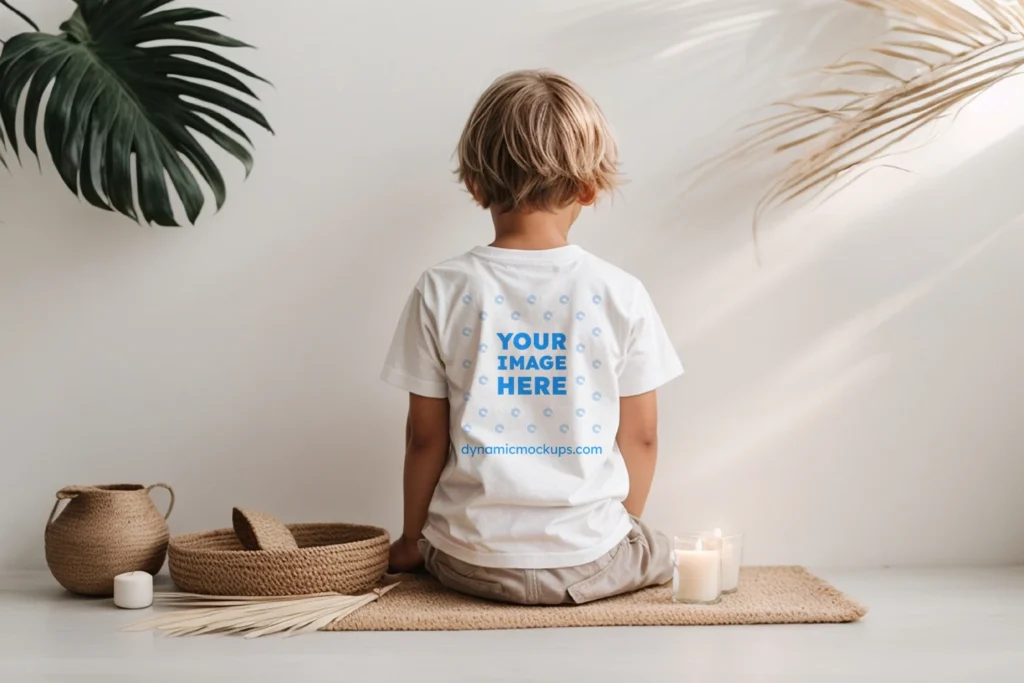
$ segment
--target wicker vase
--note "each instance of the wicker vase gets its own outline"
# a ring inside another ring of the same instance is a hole
[[[142,485],[118,484],[99,486],[71,486],[60,490],[45,531],[45,552],[49,569],[59,583],[71,592],[93,596],[109,596],[113,594],[113,579],[117,574],[133,571],[159,572],[165,560],[169,535],[166,519],[170,514],[174,503],[173,489],[165,484]],[[155,487],[165,488],[170,494],[170,502],[165,516],[159,513],[148,494]],[[61,500],[68,500],[67,508],[57,517],[57,510]]]

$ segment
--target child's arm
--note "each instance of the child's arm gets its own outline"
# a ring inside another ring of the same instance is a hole
[[[389,566],[391,572],[407,572],[418,568],[423,561],[416,544],[426,523],[428,508],[435,488],[446,463],[449,449],[449,403],[447,399],[430,398],[411,394],[406,429],[406,453],[404,471],[404,513],[403,534],[391,547]]]
[[[617,436],[617,441],[629,474],[629,493],[623,503],[629,514],[639,518],[645,506],[653,479],[657,458],[657,399],[655,390],[642,394],[620,398],[620,424]]]

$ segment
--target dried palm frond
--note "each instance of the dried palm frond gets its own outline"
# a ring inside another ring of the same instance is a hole
[[[760,153],[796,155],[767,189],[755,211],[755,226],[766,211],[797,199],[817,195],[837,186],[840,190],[863,175],[872,164],[901,150],[898,146],[926,127],[958,111],[971,100],[1024,67],[1024,0],[845,0],[849,3],[885,13],[890,17],[890,27],[879,43],[848,55],[822,70],[833,82],[817,90],[772,105],[778,111],[745,128],[751,135],[716,161],[716,165]]]
[[[254,638],[282,632],[289,636],[316,631],[336,620],[343,618],[384,595],[398,584],[394,583],[376,589],[366,594],[356,596],[334,593],[289,597],[249,597],[211,596],[183,593],[160,593],[155,596],[157,602],[179,609],[125,627],[125,631],[159,630],[173,636],[196,635],[215,633],[246,633],[245,638]]]

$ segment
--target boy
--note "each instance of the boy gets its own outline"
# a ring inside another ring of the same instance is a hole
[[[656,389],[683,371],[648,294],[638,280],[566,241],[579,212],[618,184],[617,148],[599,107],[571,81],[549,72],[523,71],[502,76],[482,95],[467,123],[458,148],[459,177],[475,200],[492,214],[496,240],[428,270],[416,285],[402,316],[382,374],[384,380],[410,393],[404,484],[404,532],[391,548],[391,572],[411,571],[423,564],[445,586],[470,595],[521,604],[578,604],[666,582],[671,576],[669,540],[639,522],[651,485],[657,453]]]

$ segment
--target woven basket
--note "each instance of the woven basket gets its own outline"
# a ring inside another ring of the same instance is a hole
[[[170,515],[174,502],[174,493],[167,484],[155,484],[147,487],[133,484],[114,484],[98,486],[70,486],[60,490],[45,530],[45,552],[47,564],[56,580],[68,590],[82,595],[109,596],[113,594],[114,577],[121,573],[141,570],[155,575],[164,563],[169,535],[166,517]],[[167,511],[162,516],[149,497],[149,492],[156,487],[166,488],[171,497]],[[58,507],[63,499],[68,501],[66,508],[58,515]]]
[[[168,562],[172,580],[183,591],[200,594],[230,596],[288,596],[332,592],[355,595],[377,584],[387,568],[390,539],[387,530],[370,526],[319,523],[287,525],[300,548],[293,550],[245,550],[232,529],[225,529],[173,537],[169,542]]]

